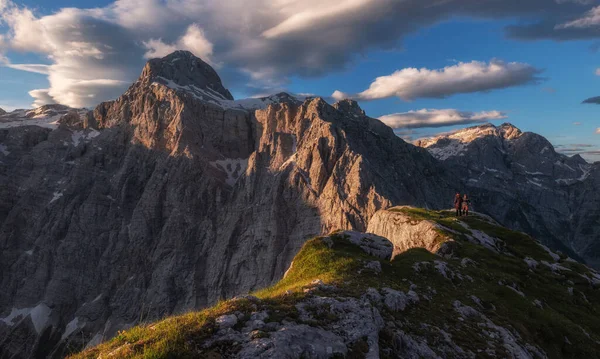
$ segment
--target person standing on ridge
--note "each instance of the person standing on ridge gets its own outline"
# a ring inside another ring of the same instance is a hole
[[[470,200],[467,194],[464,194],[462,201],[462,214],[466,216],[470,215],[469,214],[469,210]]]
[[[462,201],[463,201],[461,196],[460,193],[457,192],[454,199],[454,204],[456,211],[456,216],[461,216],[462,214]]]

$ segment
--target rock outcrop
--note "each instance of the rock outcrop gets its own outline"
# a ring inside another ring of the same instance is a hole
[[[441,226],[432,220],[416,219],[404,210],[409,208],[403,207],[397,207],[383,210],[381,210],[375,213],[368,223],[367,232],[375,234],[386,238],[392,242],[394,246],[392,258],[413,248],[423,248],[433,253],[438,253],[443,244],[452,241],[450,237],[444,234]]]
[[[440,208],[452,191],[435,159],[426,152],[397,138],[392,130],[377,120],[366,117],[355,102],[344,102],[331,106],[318,97],[303,101],[283,93],[263,99],[233,100],[209,65],[183,51],[149,62],[139,80],[119,99],[97,106],[92,117],[82,110],[79,120],[68,108],[58,117],[44,117],[45,128],[32,121],[0,129],[0,241],[0,287],[0,351],[19,357],[46,355],[61,357],[68,351],[105,340],[138,322],[208,306],[219,300],[270,285],[283,276],[292,259],[308,238],[336,230],[366,230],[369,218],[380,209],[401,203]]]
[[[600,163],[590,164],[577,155],[570,157],[557,153],[549,141],[535,133],[523,132],[508,123],[497,127],[490,125],[477,126],[431,139],[418,141],[417,145],[427,149],[446,166],[447,170],[464,181],[463,190],[471,195],[473,208],[490,215],[504,225],[530,233],[547,245],[583,259],[592,266],[600,266],[600,167]]]
[[[599,358],[600,326],[598,322],[600,274],[588,267],[549,250],[525,234],[511,231],[480,215],[457,219],[452,213],[403,207],[404,214],[411,217],[412,222],[398,221],[388,226],[397,226],[395,233],[410,232],[424,220],[424,228],[435,223],[440,234],[453,240],[455,250],[452,255],[440,256],[421,249],[412,249],[397,255],[393,261],[370,255],[372,247],[364,246],[365,237],[380,243],[382,238],[363,233],[338,233],[308,241],[294,259],[294,264],[287,276],[275,285],[250,296],[239,297],[200,312],[194,312],[142,326],[122,333],[114,340],[76,355],[73,359],[112,357],[142,358],[151,354],[166,357],[291,358],[477,358],[481,357],[524,358]],[[493,238],[505,252],[499,252],[471,239],[484,236]]]

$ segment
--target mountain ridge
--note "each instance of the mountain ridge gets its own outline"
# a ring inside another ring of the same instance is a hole
[[[599,327],[592,318],[598,310],[593,298],[597,297],[600,274],[562,255],[558,255],[526,235],[505,229],[486,217],[475,213],[470,217],[457,218],[450,212],[437,212],[407,207],[381,210],[369,227],[395,236],[392,242],[376,235],[354,232],[339,232],[309,240],[299,252],[283,279],[272,287],[224,302],[201,312],[192,312],[154,323],[147,323],[121,334],[111,341],[73,356],[73,358],[93,358],[106,355],[135,358],[150,355],[184,357],[188,356],[242,358],[312,357],[317,358],[353,357],[375,358],[504,357],[537,358],[597,357]],[[426,241],[418,243],[410,241],[418,237]],[[423,249],[424,244],[433,245],[429,251]],[[393,256],[399,245],[404,248]]]
[[[76,110],[32,120],[42,123],[22,121],[0,130],[0,244],[4,249],[0,254],[1,287],[0,314],[0,350],[20,358],[41,355],[60,357],[67,346],[95,345],[136,324],[142,318],[150,320],[185,311],[208,307],[218,301],[272,285],[282,278],[296,254],[308,239],[339,230],[365,232],[378,211],[403,204],[438,210],[449,207],[457,187],[471,191],[475,207],[516,228],[524,229],[557,248],[563,243],[532,226],[545,225],[540,213],[522,203],[507,212],[498,202],[514,203],[511,187],[490,185],[491,189],[464,185],[461,168],[435,159],[427,150],[404,142],[380,121],[367,116],[356,102],[346,100],[330,105],[321,98],[299,99],[286,93],[252,100],[230,100],[205,63],[180,53],[183,74],[165,82],[157,77],[174,57],[152,61],[133,85],[118,99],[100,104],[92,111]],[[583,185],[593,187],[596,179],[593,171]],[[594,204],[583,191],[578,196],[593,208]],[[593,245],[589,235],[582,237],[582,245]],[[490,164],[503,163],[504,159],[491,156]],[[581,217],[593,224],[593,216]],[[186,66],[195,62],[194,72]]]

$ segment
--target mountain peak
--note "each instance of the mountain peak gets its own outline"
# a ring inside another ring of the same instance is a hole
[[[1,108],[0,109],[0,115],[6,114],[6,111]]]
[[[522,135],[522,131],[511,123],[504,123],[498,127],[497,128],[500,134],[506,139],[513,139],[521,136]]]
[[[333,106],[334,107],[340,111],[352,115],[358,116],[360,117],[365,116],[365,111],[359,106],[358,102],[355,101],[350,99],[345,99],[335,103]]]
[[[188,51],[178,50],[162,58],[153,59],[147,62],[139,81],[150,83],[157,82],[170,87],[181,87],[192,86],[202,90],[208,90],[215,93],[216,96],[221,97],[225,100],[233,100],[233,96],[223,85],[221,79],[215,70],[208,64]]]

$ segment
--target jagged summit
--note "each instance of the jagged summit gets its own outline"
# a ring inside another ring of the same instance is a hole
[[[454,142],[460,144],[467,144],[490,135],[503,140],[512,140],[524,135],[522,131],[511,123],[504,123],[500,126],[496,126],[490,123],[487,123],[482,125],[474,126],[443,134],[429,138],[420,139],[415,142],[416,145],[427,148],[440,143]]]
[[[359,106],[358,102],[355,101],[350,99],[345,99],[335,103],[333,106],[340,111],[353,115],[357,117],[361,117],[366,116],[365,111]]]
[[[502,135],[503,138],[508,139],[513,139],[521,136],[524,133],[518,128],[510,123],[504,123],[498,127],[497,128]]]
[[[185,87],[193,86],[201,90],[206,90],[211,91],[212,95],[224,100],[232,100],[234,99],[230,92],[223,85],[221,79],[215,70],[208,64],[188,51],[176,51],[164,57],[148,61],[142,73],[140,81],[150,83],[157,82],[172,87],[180,86]]]
[[[7,112],[1,108],[0,109],[0,116],[5,114]]]

